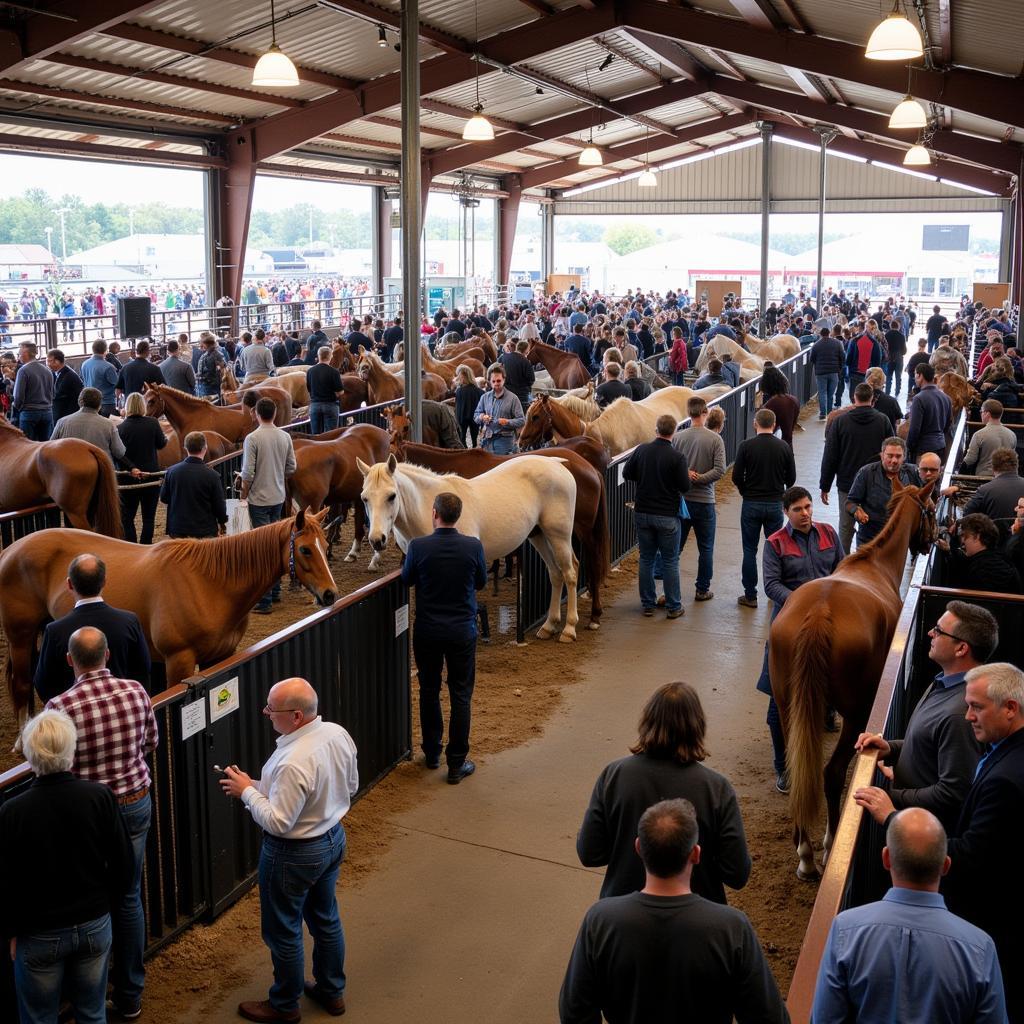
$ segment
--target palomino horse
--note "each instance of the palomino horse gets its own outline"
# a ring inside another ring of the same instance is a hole
[[[758,338],[751,334],[745,334],[742,340],[751,352],[759,356],[766,361],[770,360],[777,365],[785,359],[799,353],[801,349],[800,340],[791,334],[778,334],[764,340]]]
[[[727,353],[733,362],[740,366],[742,372],[744,368],[754,371],[758,374],[763,370],[764,363],[767,357],[748,351],[736,342],[724,335],[717,335],[701,346],[694,368],[698,373],[705,371],[712,357],[718,358]]]
[[[7,669],[8,687],[20,722],[24,719],[32,688],[32,658],[38,634],[47,621],[68,613],[74,600],[65,583],[69,562],[82,553],[92,553],[105,561],[109,573],[103,595],[110,604],[137,614],[154,658],[165,663],[168,687],[177,685],[201,666],[212,664],[232,654],[246,631],[249,611],[268,588],[294,565],[296,576],[321,605],[332,605],[338,591],[326,559],[322,512],[318,517],[306,512],[241,534],[206,540],[168,540],[152,545],[137,545],[76,530],[52,529],[36,532],[16,542],[0,555],[0,621],[9,644]]]
[[[404,398],[404,381],[389,370],[375,353],[363,351],[358,362],[358,376],[366,383],[368,404],[373,405]],[[423,398],[437,401],[443,399],[448,394],[449,388],[444,379],[432,373],[424,373],[421,378],[422,394]]]
[[[421,409],[423,444],[449,450],[460,450],[465,449],[452,406],[446,403],[423,401]],[[404,406],[395,406],[382,411],[393,441],[410,441],[412,422]]]
[[[73,526],[81,530],[92,530],[116,538],[122,537],[119,498],[115,473],[108,455],[88,442],[73,438],[41,442],[32,441],[0,415],[0,512],[20,510],[43,504],[49,499],[59,507]]]
[[[221,373],[221,386],[226,402],[231,404],[239,399],[231,397],[253,389],[260,389],[267,385],[287,391],[294,407],[308,407],[310,400],[304,372],[280,372],[273,377],[252,377],[248,383],[239,383],[231,367],[225,366]]]
[[[548,615],[537,636],[544,639],[553,636],[560,628],[560,609],[563,584],[567,591],[566,624],[559,637],[560,642],[575,641],[578,618],[577,595],[577,561],[573,554],[571,540],[577,487],[572,473],[560,461],[527,455],[506,462],[470,481],[454,475],[439,475],[419,466],[399,464],[393,454],[386,462],[371,466],[359,461],[358,468],[365,478],[361,493],[370,517],[369,538],[374,550],[383,551],[393,528],[398,547],[405,552],[411,539],[432,533],[431,508],[437,494],[451,491],[460,497],[464,507],[458,524],[461,532],[480,538],[487,563],[514,552],[528,538],[547,565],[552,591]]]
[[[365,533],[365,513],[360,500],[362,477],[356,467],[357,458],[372,462],[382,461],[387,457],[391,440],[388,432],[370,424],[358,424],[338,430],[337,436],[327,440],[316,439],[294,442],[296,469],[288,484],[291,499],[298,507],[318,510],[325,505],[329,508],[355,503],[354,522],[355,536],[351,548],[344,561],[355,561],[360,551]],[[375,551],[369,566],[370,571],[378,569],[380,554]]]
[[[600,589],[609,569],[609,546],[607,510],[603,468],[595,468],[585,456],[567,446],[540,449],[534,454],[562,459],[576,481],[577,490],[573,528],[573,532],[584,554],[588,572],[588,586],[591,597],[591,629],[598,629],[603,610]],[[426,467],[437,473],[454,473],[464,478],[475,478],[510,460],[522,458],[524,454],[496,455],[478,448],[459,451],[449,451],[422,444],[394,440],[398,460]],[[598,450],[607,465],[607,459],[604,450],[588,439],[575,439]]]
[[[222,398],[228,408],[240,403],[246,411],[261,398],[269,398],[275,403],[275,424],[280,427],[286,426],[293,421],[294,415],[293,402],[290,392],[276,383],[276,378],[269,378],[236,392],[222,391]]]
[[[820,819],[822,800],[822,724],[828,706],[835,708],[843,717],[842,732],[824,773],[827,825],[824,856],[827,861],[839,817],[841,793],[857,735],[864,730],[903,602],[899,591],[908,551],[923,552],[930,546],[936,533],[934,505],[930,499],[933,482],[922,488],[901,485],[896,478],[889,506],[889,520],[879,535],[843,561],[832,576],[807,582],[792,593],[771,625],[769,647],[769,669],[772,688],[786,735],[786,755],[791,787],[790,807],[799,859],[798,876],[804,880],[818,875],[808,834]]]
[[[483,351],[478,347],[472,347],[450,359],[438,360],[432,357],[427,346],[421,343],[421,357],[423,369],[439,376],[445,381],[449,389],[453,386],[454,378],[459,365],[467,365],[474,377],[484,377]]]
[[[211,431],[221,434],[230,442],[239,444],[256,426],[249,409],[218,407],[203,399],[192,396],[163,384],[154,385],[147,383],[144,387],[147,414],[156,417],[164,415],[181,438],[191,431]]]
[[[549,373],[556,387],[560,389],[567,389],[585,386],[591,379],[591,373],[575,353],[566,352],[536,340],[531,343],[525,357],[532,363],[541,363]]]

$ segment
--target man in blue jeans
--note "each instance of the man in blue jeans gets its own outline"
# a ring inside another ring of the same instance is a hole
[[[54,376],[45,364],[37,360],[37,349],[34,343],[24,342],[19,345],[19,363],[15,379],[12,401],[12,417],[28,439],[38,441],[48,441],[53,428],[52,407],[54,391]]]
[[[319,435],[338,428],[340,418],[339,396],[343,390],[343,383],[339,371],[330,364],[331,349],[325,344],[317,350],[318,363],[306,370],[306,379],[310,400],[309,410],[310,432],[314,435]]]
[[[783,522],[783,493],[795,483],[796,471],[793,449],[774,434],[777,419],[770,409],[760,409],[754,417],[755,437],[743,441],[739,446],[733,469],[733,480],[742,498],[740,523],[743,552],[741,575],[744,593],[736,600],[740,606],[758,608],[757,591],[758,581],[757,558],[761,532],[767,538],[781,527]]]
[[[351,736],[338,724],[326,722],[318,715],[318,695],[306,679],[289,678],[271,686],[264,712],[278,736],[276,749],[255,781],[234,765],[225,769],[221,786],[226,795],[240,799],[264,834],[258,871],[262,935],[271,953],[274,977],[268,999],[239,1003],[239,1015],[255,1022],[299,1022],[299,998],[303,993],[334,1017],[345,1013],[345,939],[337,907],[336,884],[347,843],[342,821],[358,788],[357,751]],[[313,939],[313,982],[304,980],[303,920]]]
[[[671,440],[676,428],[676,418],[663,414],[656,422],[657,437],[653,441],[637,446],[623,468],[623,479],[636,482],[635,515],[639,547],[639,593],[644,616],[653,616],[657,601],[654,578],[655,556],[660,553],[667,619],[677,619],[683,615],[678,565],[680,540],[679,499],[692,487],[686,457],[672,446]]]

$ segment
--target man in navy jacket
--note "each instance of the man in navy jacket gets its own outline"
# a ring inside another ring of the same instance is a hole
[[[225,532],[227,517],[224,489],[218,473],[205,464],[206,442],[202,432],[194,431],[186,435],[184,443],[186,459],[167,470],[160,492],[160,501],[168,506],[166,527],[168,538],[209,538]]]

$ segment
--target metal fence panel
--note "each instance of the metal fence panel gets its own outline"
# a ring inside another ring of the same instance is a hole
[[[7,548],[16,541],[30,534],[40,530],[59,527],[63,524],[60,509],[55,505],[46,505],[23,511],[6,513],[0,516],[0,550]]]

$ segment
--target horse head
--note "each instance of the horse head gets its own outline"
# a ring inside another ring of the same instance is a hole
[[[369,354],[365,350],[363,346],[360,346],[360,356],[357,365],[356,371],[358,375],[363,381],[367,381],[371,374],[373,367],[373,363]]]
[[[146,414],[153,417],[157,418],[165,412],[163,396],[159,386],[145,381],[143,393],[146,405]]]
[[[911,537],[910,552],[915,556],[929,551],[938,534],[938,528],[936,516],[936,506],[931,496],[936,480],[931,481],[926,485],[919,488],[914,485],[903,485],[898,476],[893,479],[893,495],[891,502],[894,508],[906,501],[913,501],[919,510],[919,521]]]
[[[381,412],[387,421],[392,437],[392,444],[411,440],[411,419],[403,404],[385,409]]]
[[[290,558],[296,577],[312,594],[321,606],[332,606],[337,598],[337,587],[326,557],[327,541],[322,526],[329,512],[329,505],[316,514],[308,510],[301,510],[297,513],[290,536]]]
[[[546,394],[540,394],[531,404],[528,408],[525,417],[526,422],[520,434],[519,443],[521,449],[540,447],[542,443],[548,443],[553,439],[554,423],[551,411],[550,397]]]
[[[391,454],[386,461],[370,466],[357,457],[356,464],[364,479],[361,497],[365,507],[368,521],[367,533],[372,549],[377,552],[385,550],[398,513],[400,501],[395,474],[398,463],[395,455]]]

